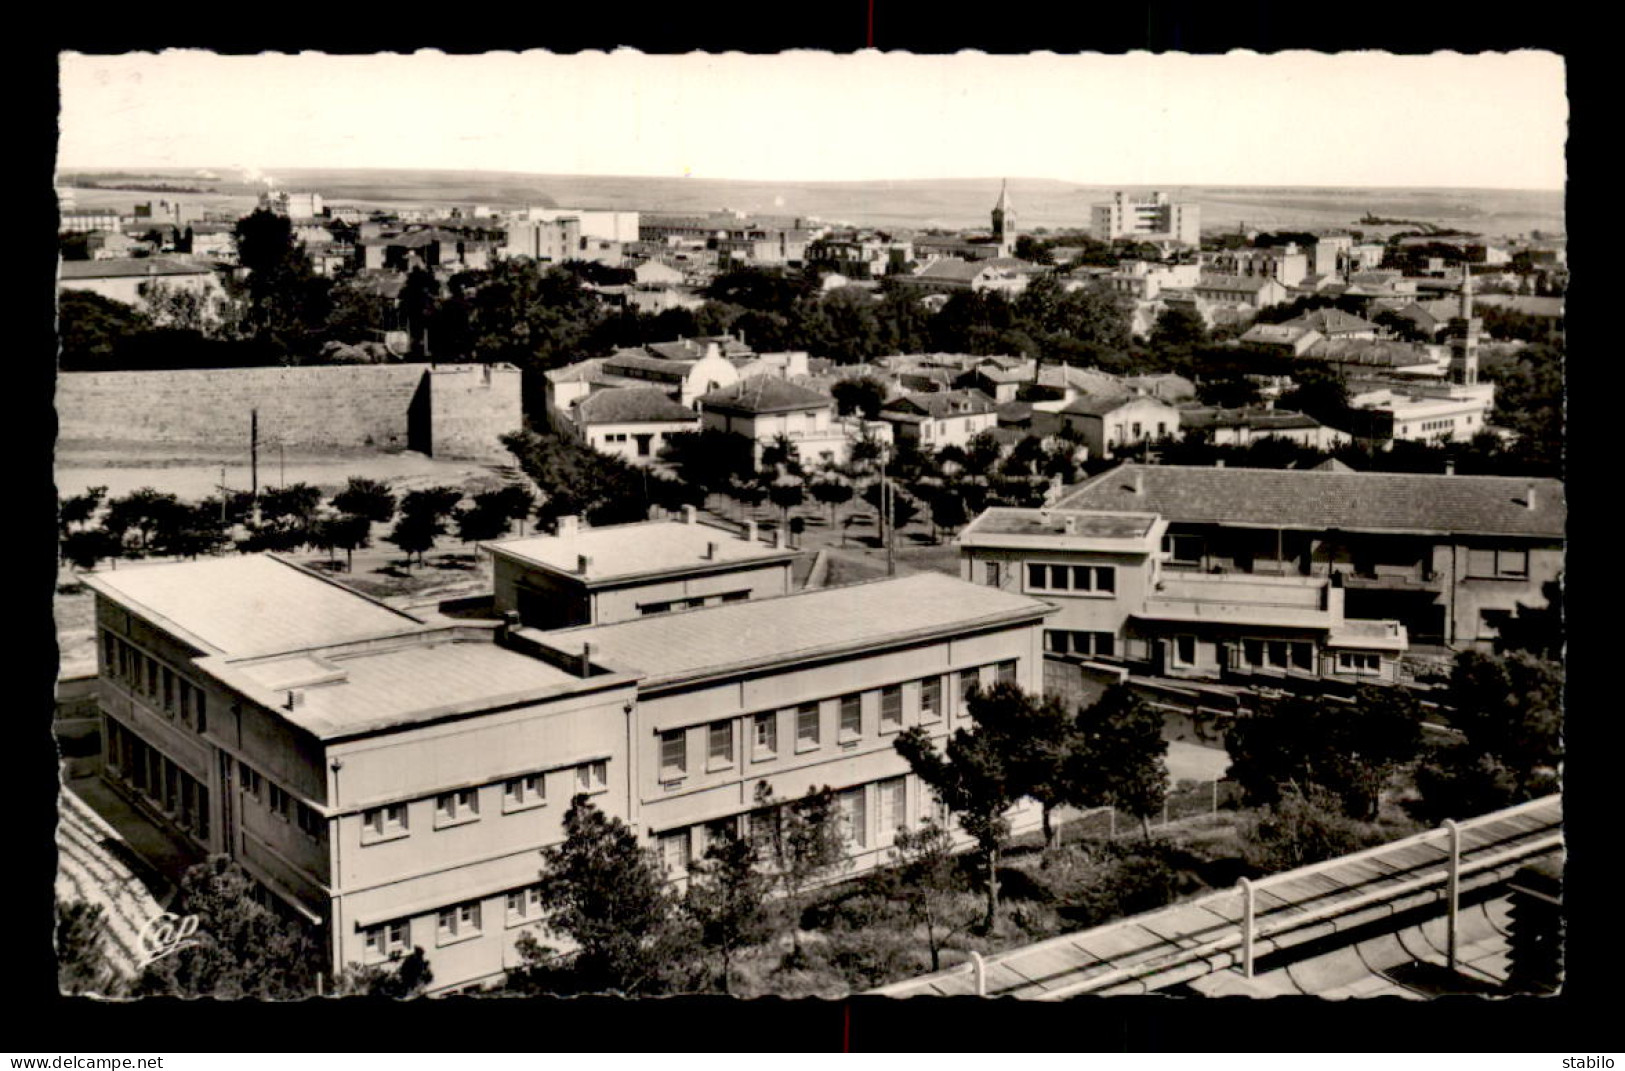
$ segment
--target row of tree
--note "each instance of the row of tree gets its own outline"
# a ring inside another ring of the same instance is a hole
[[[463,542],[497,539],[531,515],[536,503],[529,491],[515,485],[475,494],[465,508],[463,490],[451,486],[412,490],[400,497],[381,481],[356,476],[325,501],[320,488],[301,483],[267,488],[257,496],[243,490],[188,503],[174,494],[143,487],[124,496],[108,498],[105,485],[60,499],[58,512],[59,544],[62,560],[87,571],[105,559],[161,556],[195,558],[233,547],[242,552],[299,550],[304,547],[349,555],[370,545],[375,525],[397,522],[384,538],[409,557],[422,558],[452,527]]]

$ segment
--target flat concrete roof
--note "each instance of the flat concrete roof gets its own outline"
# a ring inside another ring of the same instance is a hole
[[[521,562],[570,576],[588,584],[663,573],[701,571],[710,566],[722,568],[743,563],[761,563],[792,558],[798,552],[755,541],[708,524],[673,521],[654,521],[592,528],[585,526],[572,535],[546,535],[482,544],[485,549]],[[587,556],[591,564],[584,575],[579,569],[579,557]]]
[[[673,683],[816,657],[997,625],[1034,621],[1055,610],[1048,603],[931,571],[910,576],[815,590],[609,624],[550,632],[522,628],[521,634],[540,645],[575,655],[590,643],[592,661],[612,669],[644,674],[644,685]]]
[[[86,577],[86,585],[206,652],[237,658],[339,644],[422,629],[424,622],[268,554],[226,556],[193,562],[128,566]]]
[[[1090,512],[1075,510],[1052,510],[1006,507],[994,507],[986,510],[965,530],[966,534],[988,535],[1067,536],[1115,540],[1139,539],[1149,534],[1159,518],[1155,514]]]
[[[279,715],[321,738],[354,735],[409,724],[436,716],[564,695],[592,682],[539,660],[486,641],[426,635],[415,642],[379,649],[322,653],[314,658],[304,655],[228,667],[269,690],[298,689],[303,703],[291,710],[278,704]]]

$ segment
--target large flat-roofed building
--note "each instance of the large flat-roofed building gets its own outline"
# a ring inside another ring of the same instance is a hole
[[[562,662],[585,658],[606,670],[638,676],[638,699],[631,745],[637,770],[632,807],[639,825],[652,837],[670,874],[680,877],[725,825],[749,837],[758,784],[767,783],[778,800],[798,798],[812,787],[836,789],[852,858],[859,869],[882,862],[897,828],[938,812],[891,743],[904,728],[920,724],[935,738],[969,725],[964,697],[974,688],[1009,680],[1034,693],[1041,688],[1040,624],[1051,607],[1025,595],[979,587],[933,572],[913,576],[810,591],[667,616],[547,633],[521,629],[520,635]],[[1037,823],[1037,809],[1025,805],[1012,813],[1018,829]]]
[[[1544,607],[1543,584],[1561,576],[1564,558],[1566,513],[1562,481],[1488,476],[1252,469],[1126,464],[1086,481],[1054,503],[1059,509],[1157,514],[1168,521],[1165,572],[1195,583],[1208,578],[1282,578],[1296,582],[1337,580],[1344,592],[1346,618],[1400,622],[1412,643],[1460,649],[1494,642],[1498,621],[1521,606]]]
[[[1091,205],[1092,234],[1098,240],[1107,242],[1120,238],[1152,242],[1165,241],[1194,246],[1200,244],[1200,205],[1194,202],[1174,202],[1163,192],[1153,192],[1145,197],[1135,197],[1123,191],[1117,191],[1109,201]]]
[[[599,527],[583,527],[576,518],[562,518],[558,533],[483,544],[494,560],[495,607],[499,613],[517,612],[523,625],[546,629],[610,623],[655,614],[790,593],[794,550],[758,540],[753,523],[741,534],[700,522],[691,506],[682,521],[656,521]]]
[[[105,777],[141,812],[194,849],[236,859],[280,908],[305,920],[319,937],[327,968],[384,961],[393,951],[426,950],[438,990],[496,978],[518,961],[513,942],[535,919],[539,849],[561,839],[562,803],[578,790],[597,794],[605,812],[626,817],[628,720],[635,694],[631,677],[555,665],[507,648],[495,627],[428,625],[269,555],[124,569],[88,578],[96,596]]]
[[[852,855],[860,867],[879,861],[897,828],[934,811],[891,744],[897,732],[916,723],[939,737],[965,722],[964,697],[971,688],[1008,680],[1037,691],[1043,602],[931,573],[548,633],[510,624],[427,624],[267,554],[130,568],[89,578],[95,593],[105,778],[130,804],[195,854],[222,854],[240,863],[269,901],[312,928],[329,971],[423,948],[438,992],[496,981],[519,961],[515,942],[540,928],[540,851],[563,840],[562,815],[580,792],[660,851],[674,880],[720,823],[744,824],[764,780],[783,801],[818,785],[837,789]],[[1014,814],[1021,829],[1038,822],[1030,805]],[[644,549],[664,543],[661,533],[645,533]]]

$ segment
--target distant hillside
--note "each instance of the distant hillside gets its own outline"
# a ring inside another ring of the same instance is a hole
[[[482,204],[503,208],[536,204],[695,213],[724,209],[906,228],[986,226],[999,190],[1000,178],[800,183],[613,176],[565,176],[457,170],[338,170],[290,169],[270,175],[285,189],[319,191],[329,203],[390,204]],[[1197,186],[1161,186],[1174,198],[1199,202],[1205,230],[1352,226],[1364,215],[1419,220],[1495,235],[1564,230],[1563,194],[1549,191],[1444,189]],[[1021,228],[1088,228],[1090,206],[1119,188],[1040,179],[1011,178],[1008,183]],[[218,194],[248,197],[264,187],[229,168],[216,168]],[[151,169],[150,177],[196,177],[193,169]],[[87,179],[115,173],[79,171]],[[1135,194],[1150,187],[1123,187]]]

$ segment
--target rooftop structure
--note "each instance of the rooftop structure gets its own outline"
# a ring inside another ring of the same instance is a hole
[[[870,656],[891,646],[900,647],[976,627],[992,627],[1036,619],[1048,611],[1044,604],[1024,596],[972,586],[934,571],[909,576],[799,592],[791,595],[719,606],[683,615],[680,626],[674,619],[653,618],[547,633],[524,630],[526,637],[572,656],[590,650],[594,662],[616,670],[639,673],[642,689],[687,684],[766,664],[796,663],[860,654]]]

